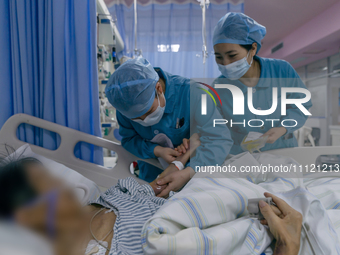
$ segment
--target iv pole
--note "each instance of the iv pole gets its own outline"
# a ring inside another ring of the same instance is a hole
[[[206,60],[208,57],[207,47],[206,40],[206,10],[208,7],[210,2],[208,1],[210,0],[198,0],[202,9],[202,32],[203,44],[202,48],[203,64],[205,64]]]
[[[142,56],[142,50],[137,48],[137,0],[134,0],[134,54],[133,58],[140,56]]]

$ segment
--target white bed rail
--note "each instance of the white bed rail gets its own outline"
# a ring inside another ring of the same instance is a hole
[[[316,163],[316,159],[321,155],[340,155],[340,146],[318,146],[314,147],[299,147],[280,149],[268,151],[264,152],[276,155],[280,155],[293,158],[294,159],[300,164],[304,166],[308,165],[308,169],[311,169],[311,164],[315,164]]]
[[[24,123],[54,132],[60,135],[61,139],[60,146],[55,150],[51,150],[30,144],[33,152],[63,164],[70,168],[79,172],[79,173],[92,180],[99,185],[105,187],[109,187],[115,184],[120,179],[132,176],[129,171],[129,167],[132,161],[141,160],[147,162],[160,168],[162,168],[158,161],[155,159],[140,159],[127,151],[118,143],[105,139],[91,135],[54,123],[25,114],[16,114],[7,120],[0,131],[0,145],[8,144],[16,149],[27,143],[17,139],[17,130],[20,124]],[[108,149],[116,152],[118,156],[117,164],[111,169],[85,161],[75,157],[74,153],[74,149],[78,142],[84,142]],[[136,178],[141,183],[145,183],[143,180]]]
[[[7,144],[16,149],[27,143],[17,139],[17,129],[20,124],[25,123],[54,132],[60,135],[61,139],[60,146],[55,150],[51,150],[30,144],[32,150],[36,153],[63,164],[76,171],[95,182],[99,185],[105,187],[109,187],[113,185],[120,179],[132,176],[129,171],[129,167],[132,161],[141,160],[156,166],[162,168],[157,159],[141,159],[128,152],[119,144],[115,142],[88,134],[57,124],[41,119],[25,114],[16,114],[7,120],[0,131],[0,145]],[[118,156],[117,164],[111,169],[76,158],[74,154],[74,148],[78,142],[84,142],[115,151]],[[291,157],[304,166],[314,164],[319,155],[331,155],[340,154],[340,146],[328,146],[324,147],[299,147],[274,150],[265,152],[271,154]],[[143,180],[136,178],[141,183],[145,183]]]

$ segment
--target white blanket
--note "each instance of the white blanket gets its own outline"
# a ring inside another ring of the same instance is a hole
[[[305,179],[305,185],[301,175],[296,174],[295,178],[285,178],[275,173],[265,174],[259,173],[241,176],[246,178],[226,178],[228,174],[211,175],[207,173],[197,173],[193,179],[188,183],[182,191],[170,198],[168,202],[145,224],[142,233],[142,243],[145,254],[229,254],[260,254],[264,251],[267,255],[273,252],[269,246],[272,241],[272,237],[268,229],[262,225],[256,220],[249,218],[247,210],[247,199],[263,197],[263,192],[268,191],[274,193],[282,198],[304,215],[304,229],[301,239],[300,254],[340,254],[338,236],[336,232],[336,226],[340,225],[340,214],[332,212],[339,206],[340,196],[340,178],[329,178],[334,186],[312,178]],[[251,154],[244,154],[228,161],[234,165],[250,165],[266,163],[271,161],[282,164],[290,164],[294,163],[291,159],[281,158],[263,153],[255,159]],[[326,209],[331,210],[328,214]]]

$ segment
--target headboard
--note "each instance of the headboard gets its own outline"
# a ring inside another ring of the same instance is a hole
[[[115,184],[120,179],[133,176],[129,171],[129,167],[132,161],[141,160],[156,166],[162,168],[159,162],[155,159],[140,159],[124,149],[120,144],[112,141],[91,135],[54,123],[25,114],[16,114],[8,119],[1,129],[0,132],[0,145],[7,144],[16,149],[27,143],[17,139],[17,130],[20,124],[25,123],[54,132],[60,135],[61,139],[60,146],[55,150],[51,150],[30,144],[32,151],[38,154],[63,164],[90,179],[99,185],[105,187],[109,187]],[[74,153],[74,149],[77,143],[84,142],[108,149],[116,152],[118,156],[117,164],[111,169],[85,161],[75,157]],[[140,179],[136,178],[140,183],[147,183]]]

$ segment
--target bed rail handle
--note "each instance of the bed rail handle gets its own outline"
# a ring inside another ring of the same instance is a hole
[[[132,176],[129,172],[129,166],[132,161],[141,160],[162,169],[162,167],[157,159],[140,159],[124,149],[119,143],[91,135],[45,120],[25,114],[16,114],[9,118],[0,130],[0,144],[7,144],[13,146],[15,149],[27,143],[17,139],[17,130],[20,124],[24,123],[54,132],[60,135],[61,141],[59,147],[55,150],[51,150],[38,146],[30,144],[33,152],[63,164],[79,172],[85,176],[91,179],[101,186],[108,187],[115,184],[111,181]],[[77,143],[84,142],[115,151],[118,155],[117,165],[111,170],[105,167],[88,162],[75,157],[74,153],[74,149]],[[142,180],[137,178],[140,183],[146,183]]]

